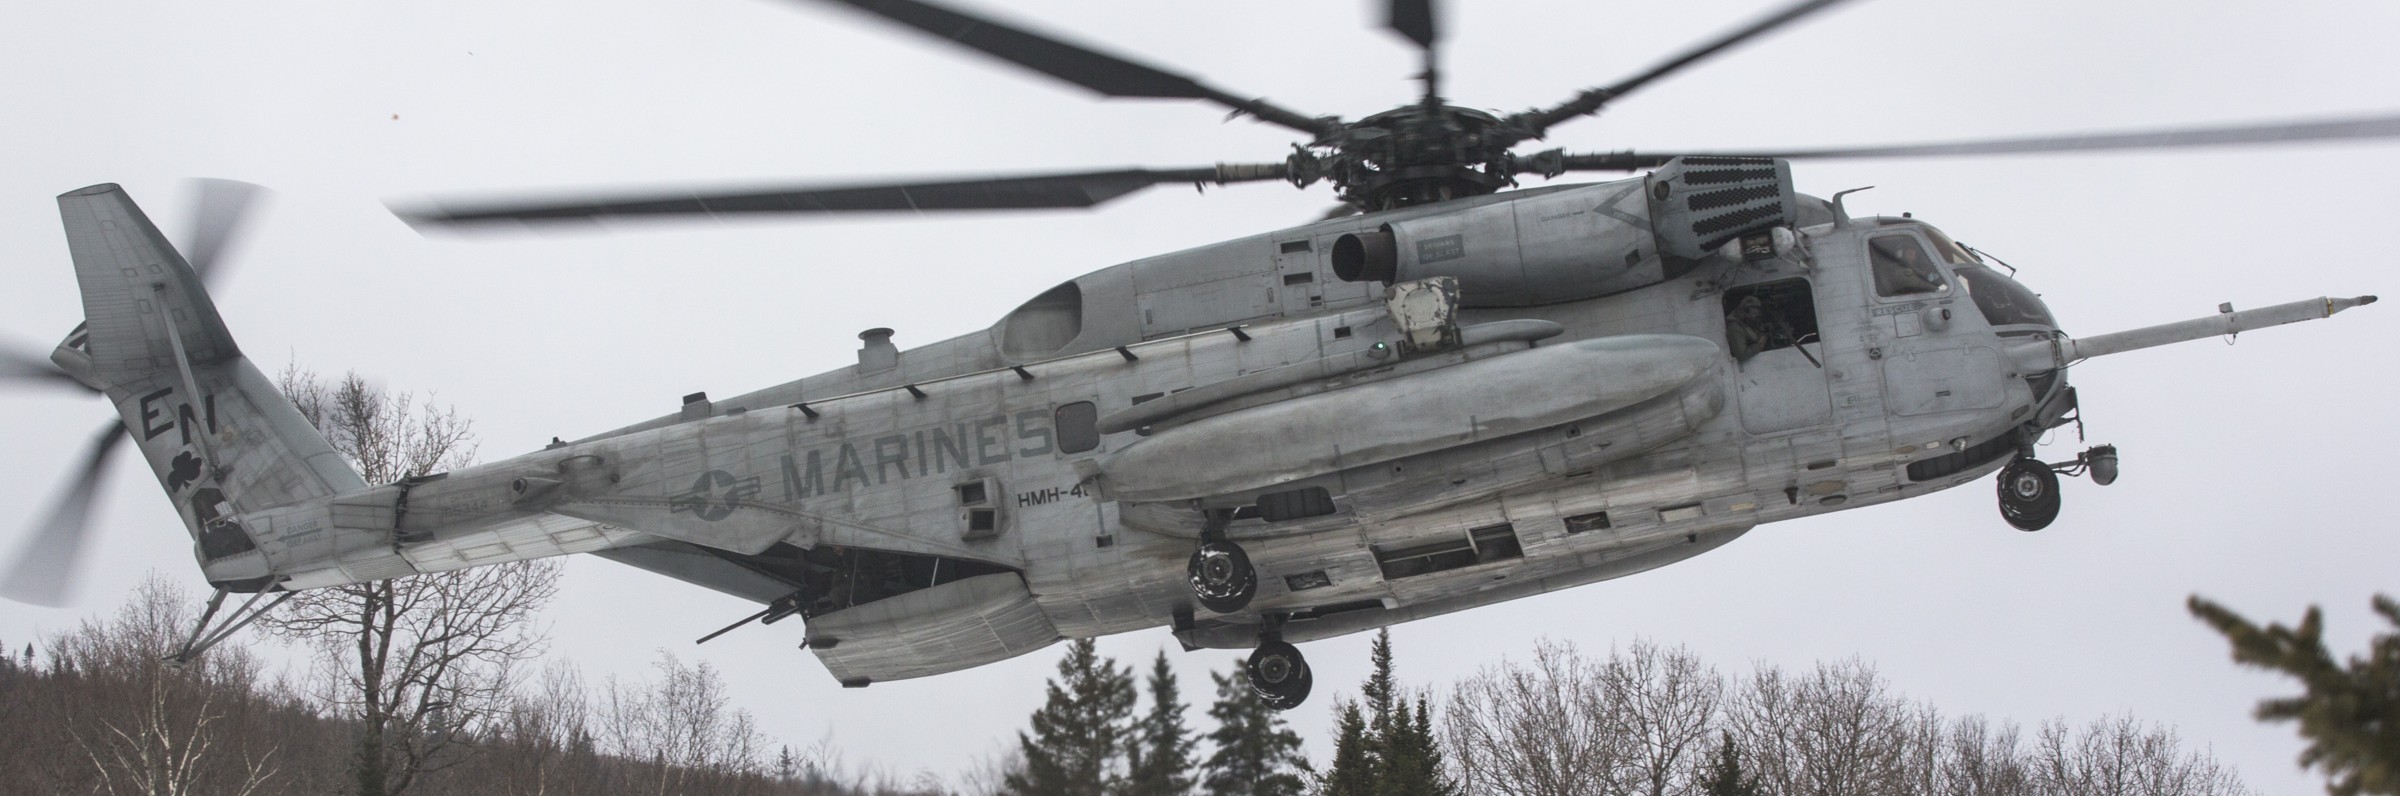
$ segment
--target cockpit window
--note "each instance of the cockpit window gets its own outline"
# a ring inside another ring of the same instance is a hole
[[[2002,326],[2032,324],[2055,328],[2055,322],[2040,298],[2020,283],[1985,266],[1977,264],[1957,266],[1953,270],[1962,286],[1991,325],[1997,327]]]
[[[1910,235],[1882,235],[1869,240],[1869,250],[1878,294],[1885,297],[1942,292],[1947,288],[1920,241]]]
[[[1942,232],[1929,226],[1920,225],[1919,229],[1931,240],[1937,252],[1949,263],[1955,265],[1977,263],[1982,262],[1972,252]]]

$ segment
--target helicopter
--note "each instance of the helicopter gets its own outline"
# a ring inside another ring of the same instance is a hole
[[[2065,338],[2038,299],[1979,255],[1916,219],[1850,218],[1840,203],[1797,193],[1787,160],[1886,151],[1518,155],[1511,147],[1680,67],[1832,4],[1796,5],[1643,74],[1543,111],[1505,117],[1441,103],[1430,5],[1395,3],[1390,24],[1427,51],[1424,101],[1350,122],[1326,121],[1123,61],[1099,63],[1117,95],[1203,98],[1313,137],[1283,163],[563,203],[454,205],[413,214],[424,225],[644,214],[1086,207],[1157,183],[1330,182],[1347,211],[1322,222],[1107,268],[1043,292],[986,332],[900,352],[884,329],[866,332],[858,366],[716,402],[696,393],[677,414],[504,461],[388,486],[349,479],[242,358],[198,283],[210,256],[168,247],[122,192],[100,185],[60,198],[87,290],[87,323],[51,356],[60,373],[111,396],[125,419],[95,449],[134,434],[185,516],[219,599],[584,551],[759,601],[761,622],[802,616],[810,647],[846,685],[925,676],[1020,654],[1064,638],[1167,625],[1191,647],[1250,647],[1253,686],[1285,708],[1308,696],[1301,642],[1643,571],[1710,550],[1760,524],[1908,498],[2000,473],[2003,517],[2032,530],[2056,515],[2061,470],[2113,478],[2114,452],[2098,448],[2068,466],[2030,460],[2028,438],[2074,417],[2066,366],[2085,358],[2330,315],[2372,298],[2303,301],[2101,337]],[[955,40],[1074,81],[1096,53],[927,3],[860,3],[918,28],[984,31]],[[1987,150],[2108,148],[2393,135],[2392,119],[1977,145]],[[1501,191],[1520,175],[1646,169],[1637,180]]]

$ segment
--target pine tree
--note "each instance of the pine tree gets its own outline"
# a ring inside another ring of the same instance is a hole
[[[1025,796],[1103,796],[1122,788],[1122,775],[1117,767],[1126,723],[1131,715],[1135,697],[1132,673],[1097,655],[1095,642],[1085,639],[1073,642],[1058,664],[1058,675],[1047,683],[1047,702],[1031,716],[1031,735],[1019,732],[1024,767],[1005,776],[1004,785],[1008,792]]]
[[[2256,707],[2255,716],[2265,722],[2295,721],[2307,745],[2299,759],[2302,765],[2322,769],[2331,780],[2327,790],[2337,796],[2360,794],[2400,794],[2400,602],[2379,594],[2372,599],[2373,609],[2393,625],[2396,631],[2373,637],[2368,655],[2351,657],[2345,666],[2333,657],[2322,641],[2322,614],[2312,605],[2296,629],[2277,624],[2262,628],[2221,606],[2194,595],[2187,604],[2192,613],[2227,637],[2237,663],[2286,673],[2301,681],[2303,695],[2265,700]]]
[[[1722,733],[1721,740],[1717,747],[1716,759],[1706,771],[1703,779],[1699,783],[1703,796],[1759,796],[1760,790],[1755,776],[1746,774],[1742,767],[1739,747],[1729,730]]]
[[[1147,680],[1152,703],[1149,712],[1135,724],[1132,740],[1127,749],[1129,775],[1124,792],[1127,796],[1183,796],[1192,788],[1192,752],[1195,740],[1184,722],[1185,705],[1180,698],[1177,680],[1162,649]]]
[[[1448,778],[1438,745],[1433,738],[1429,700],[1420,695],[1413,710],[1397,677],[1388,629],[1380,630],[1371,646],[1371,672],[1361,686],[1362,703],[1344,703],[1343,722],[1356,714],[1362,724],[1354,742],[1350,740],[1346,727],[1337,743],[1334,765],[1320,781],[1323,788],[1355,788],[1341,793],[1395,794],[1399,796],[1451,796],[1460,790]],[[1345,758],[1342,742],[1350,741],[1356,750]]]
[[[1376,773],[1366,723],[1358,703],[1344,699],[1337,708],[1337,734],[1331,766],[1317,781],[1318,793],[1322,796],[1376,796]]]
[[[1396,695],[1397,683],[1395,675],[1388,628],[1381,628],[1371,646],[1371,672],[1361,688],[1371,732],[1377,737],[1387,733]]]
[[[1211,673],[1218,694],[1208,713],[1219,725],[1208,736],[1216,748],[1205,764],[1203,787],[1208,796],[1297,796],[1304,792],[1309,766],[1301,750],[1301,738],[1287,726],[1277,711],[1259,697],[1239,672],[1228,674]]]
[[[1400,796],[1456,796],[1460,789],[1449,779],[1438,743],[1434,739],[1429,698],[1420,693],[1412,710],[1406,701],[1397,702],[1389,727],[1381,741],[1383,753],[1379,775],[1380,792]]]

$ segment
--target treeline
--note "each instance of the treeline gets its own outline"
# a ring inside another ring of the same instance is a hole
[[[337,687],[273,673],[239,640],[220,645],[185,667],[163,660],[183,643],[197,606],[171,584],[154,576],[115,614],[0,656],[0,792],[34,794],[244,795],[357,793],[362,727]],[[385,792],[417,794],[734,794],[760,796],[857,796],[940,792],[939,783],[903,783],[846,770],[838,754],[823,745],[802,752],[773,745],[745,711],[731,707],[720,675],[707,663],[687,664],[661,652],[650,678],[589,682],[570,664],[558,663],[505,686],[505,697],[484,715],[462,715],[443,703],[442,690],[416,691],[433,720],[412,727],[394,746],[439,750],[411,767],[407,780],[384,783]]]
[[[1793,670],[1763,664],[1745,675],[1727,675],[1685,650],[1640,642],[1595,658],[1565,644],[1541,644],[1530,660],[1499,663],[1449,689],[1441,730],[1460,784],[1469,792],[1539,796],[1602,793],[1816,796],[1891,794],[1966,794],[1997,796],[2227,796],[2251,793],[2233,769],[2184,744],[2171,729],[2124,717],[2103,717],[2079,726],[2052,719],[2029,731],[2012,722],[1945,714],[1927,702],[1902,696],[1870,666],[1853,659]]]
[[[849,772],[828,744],[799,752],[770,740],[729,698],[715,669],[661,653],[648,678],[590,680],[563,661],[510,679],[471,716],[440,689],[402,689],[430,719],[399,724],[382,748],[434,750],[382,785],[387,794],[739,794],[811,796],[965,793],[1161,796],[1555,795],[1600,793],[1783,796],[1926,794],[2001,796],[2227,795],[2251,793],[2232,769],[2182,742],[2172,730],[2125,717],[2023,726],[1976,716],[1952,716],[1901,694],[1868,665],[1852,659],[1787,670],[1770,664],[1728,675],[1687,650],[1640,642],[1598,656],[1546,642],[1527,660],[1504,660],[1443,688],[1410,688],[1398,678],[1388,633],[1377,636],[1367,680],[1329,700],[1337,731],[1330,761],[1313,768],[1298,734],[1234,672],[1215,673],[1200,727],[1162,651],[1141,678],[1085,641],[1071,642],[1012,752],[948,784],[926,774],[909,781]],[[163,661],[191,628],[196,602],[154,576],[115,614],[0,656],[0,793],[214,794],[359,793],[364,745],[354,697],[321,671],[302,678],[272,671],[238,639],[181,668]]]
[[[1870,666],[1852,659],[1792,670],[1764,664],[1745,674],[1727,675],[1689,651],[1640,642],[1595,658],[1568,644],[1542,643],[1528,661],[1502,661],[1443,689],[1410,689],[1397,678],[1388,632],[1373,644],[1370,673],[1352,696],[1332,699],[1336,731],[1332,759],[1319,771],[1298,755],[1298,741],[1272,711],[1255,710],[1239,675],[1217,675],[1216,729],[1204,736],[1182,727],[1175,683],[1162,658],[1148,677],[1149,709],[1137,712],[1133,674],[1079,641],[1071,648],[1002,776],[988,778],[983,793],[1110,796],[1400,796],[1643,794],[1654,796],[1851,796],[1949,794],[1968,796],[2228,796],[2253,793],[2231,768],[2182,742],[2171,729],[2124,717],[2104,717],[2079,725],[2053,719],[2031,729],[1978,716],[1948,717],[1931,704],[1902,696]],[[1206,757],[1187,753],[1202,740],[1211,751]]]

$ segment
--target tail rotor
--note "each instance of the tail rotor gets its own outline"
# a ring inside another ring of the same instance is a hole
[[[64,605],[86,549],[94,506],[109,461],[129,435],[121,421],[110,420],[96,433],[74,474],[0,574],[0,596],[20,602],[55,607]],[[228,180],[193,180],[194,207],[193,226],[184,248],[187,262],[204,281],[221,279],[223,254],[234,244],[265,191],[260,186]],[[54,361],[13,345],[0,345],[0,384],[68,386],[97,393],[95,388]],[[66,353],[84,355],[84,327],[79,325],[60,347]]]

